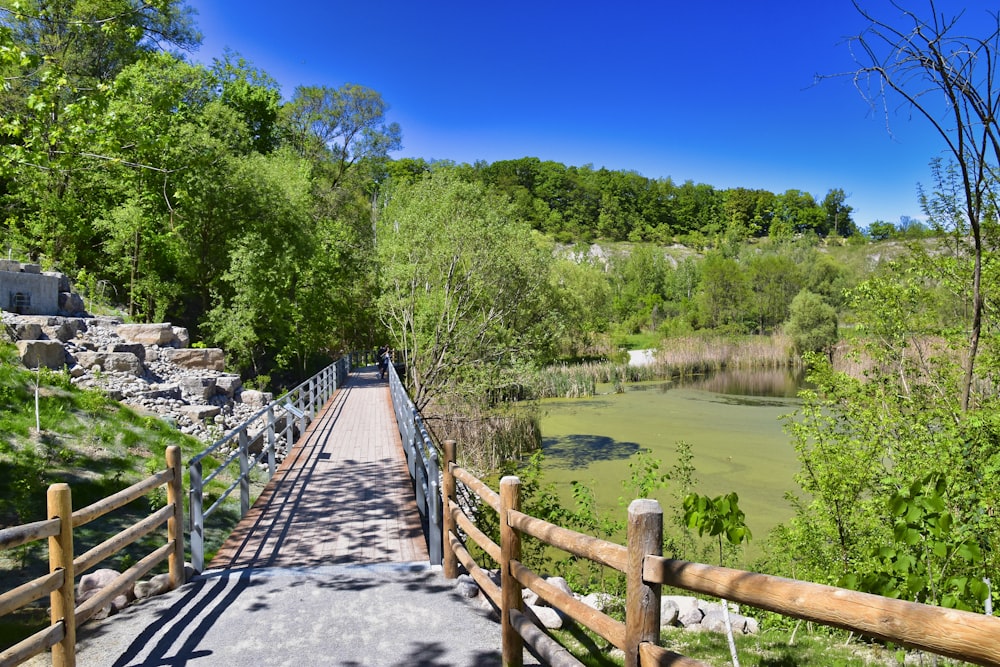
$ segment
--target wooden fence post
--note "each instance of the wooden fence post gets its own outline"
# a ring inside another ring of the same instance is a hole
[[[183,499],[183,472],[180,448],[175,445],[167,446],[166,453],[167,467],[173,471],[173,476],[167,486],[167,501],[173,508],[173,514],[167,521],[168,539],[173,541],[174,547],[168,560],[168,569],[171,590],[185,584],[184,559]]]
[[[451,505],[457,501],[456,486],[454,475],[451,469],[451,465],[456,462],[456,442],[452,440],[446,440],[442,443],[444,456],[442,475],[442,505],[443,541],[443,575],[448,579],[455,579],[458,575],[458,558],[450,546],[450,535],[457,532],[454,518],[451,512]]]
[[[501,621],[502,663],[504,667],[521,667],[523,663],[523,639],[511,623],[510,612],[513,608],[523,612],[523,603],[520,584],[512,575],[511,560],[520,560],[521,556],[520,534],[509,524],[508,515],[510,510],[520,511],[520,479],[515,476],[504,476],[500,482],[500,514],[499,518],[501,549],[500,573],[501,577]]]
[[[663,514],[659,502],[648,499],[635,499],[628,506],[627,547],[626,635],[625,667],[637,667],[639,663],[639,645],[644,642],[659,643],[661,594],[662,585],[645,583],[642,576],[644,558],[648,555],[660,556],[662,552]]]
[[[62,586],[50,594],[50,617],[52,626],[62,621],[64,630],[63,639],[52,647],[52,667],[74,667],[76,634],[73,535],[72,503],[70,487],[65,483],[58,483],[50,486],[47,493],[47,506],[49,518],[60,518],[60,531],[58,535],[48,538],[50,571],[63,570],[64,578]]]

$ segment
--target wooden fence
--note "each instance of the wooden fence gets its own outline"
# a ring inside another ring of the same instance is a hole
[[[184,584],[182,473],[180,449],[171,445],[166,452],[167,468],[115,494],[74,512],[70,487],[64,483],[53,484],[48,488],[47,503],[48,519],[0,530],[0,549],[6,550],[48,537],[50,573],[0,595],[0,617],[50,595],[50,626],[0,653],[0,667],[18,664],[48,649],[52,648],[52,665],[59,667],[72,667],[75,663],[76,627],[86,621],[166,559],[168,566],[170,588]],[[167,505],[79,556],[74,554],[73,530],[139,499],[165,484],[167,492]],[[121,574],[109,585],[77,607],[75,600],[75,578],[158,528],[167,523],[167,542]]]
[[[444,463],[442,484],[444,541],[443,572],[447,578],[457,578],[461,563],[501,613],[502,656],[504,665],[520,667],[525,642],[548,663],[561,666],[581,664],[527,615],[522,600],[522,588],[527,587],[554,608],[624,651],[626,666],[668,665],[681,667],[703,664],[659,647],[661,587],[666,585],[737,602],[794,618],[821,623],[912,648],[981,665],[1000,665],[1000,618],[893,599],[818,584],[662,557],[662,510],[655,500],[634,500],[628,508],[627,544],[623,546],[557,526],[520,512],[520,480],[512,475],[501,479],[499,494],[456,463],[454,441],[443,442]],[[624,624],[546,583],[545,579],[520,562],[521,535],[528,535],[569,553],[618,570],[626,575],[626,608]],[[484,534],[458,504],[456,488],[459,481],[483,503],[499,513],[500,545]],[[463,542],[470,538],[499,565],[501,585],[497,586],[483,567],[475,561]]]

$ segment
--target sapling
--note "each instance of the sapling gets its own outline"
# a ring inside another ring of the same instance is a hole
[[[719,564],[723,567],[723,535],[730,544],[737,545],[750,540],[752,536],[745,522],[745,515],[738,505],[738,495],[734,492],[713,498],[695,493],[688,494],[684,499],[685,520],[689,528],[697,528],[700,536],[707,534],[718,538],[719,550]],[[734,667],[739,667],[739,663],[727,600],[721,598],[727,637]]]

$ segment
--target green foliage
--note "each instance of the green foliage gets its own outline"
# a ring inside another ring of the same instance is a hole
[[[819,352],[828,349],[839,339],[837,315],[833,307],[823,301],[822,297],[807,290],[802,290],[793,300],[790,307],[790,317],[784,328],[785,332],[792,340],[798,353]]]
[[[841,585],[889,597],[922,602],[971,611],[980,609],[989,594],[989,587],[982,579],[984,561],[982,551],[975,537],[967,529],[957,525],[946,501],[947,483],[942,475],[932,474],[915,482],[907,489],[895,492],[888,500],[889,513],[894,520],[892,530],[893,545],[877,547],[873,552],[870,569],[862,573],[851,573],[842,578]]]
[[[507,202],[479,184],[463,181],[459,172],[440,170],[417,182],[394,189],[388,207],[380,215],[376,246],[381,269],[379,311],[383,323],[392,336],[392,344],[407,360],[407,380],[415,404],[421,409],[447,386],[469,397],[486,394],[515,380],[521,369],[533,365],[551,347],[552,310],[549,306],[548,275],[551,256],[528,229],[511,218]]]
[[[731,544],[737,545],[750,540],[752,536],[745,522],[745,514],[739,507],[738,495],[734,492],[712,498],[694,492],[684,498],[683,505],[685,513],[685,520],[689,528],[698,530],[699,536],[707,534],[711,537],[720,537],[720,562],[722,558],[721,541],[723,537]]]

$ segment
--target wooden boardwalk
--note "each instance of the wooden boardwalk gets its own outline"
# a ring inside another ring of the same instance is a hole
[[[379,380],[377,370],[367,368],[354,371],[310,425],[305,435],[288,455],[256,502],[210,563],[208,570],[245,568],[304,567],[334,564],[380,563],[428,561],[429,557],[393,412],[387,381]]]

